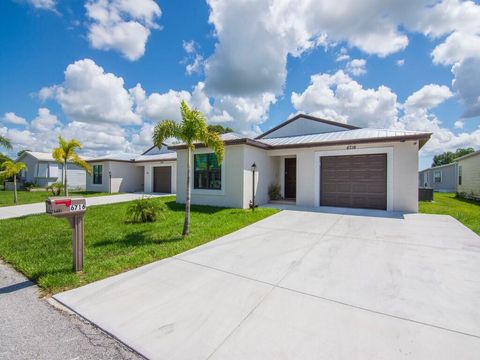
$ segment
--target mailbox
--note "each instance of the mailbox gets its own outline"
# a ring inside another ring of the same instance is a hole
[[[83,198],[75,198],[60,197],[56,198],[50,198],[46,200],[46,212],[51,215],[59,217],[66,217],[85,213],[86,209],[86,200]]]
[[[74,270],[78,272],[83,270],[84,248],[84,214],[86,211],[86,200],[83,198],[56,197],[54,198],[50,198],[46,200],[46,213],[56,217],[62,217],[67,219],[72,230],[72,244],[73,266]]]

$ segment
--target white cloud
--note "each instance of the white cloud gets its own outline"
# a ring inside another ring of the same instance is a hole
[[[457,93],[465,106],[465,110],[462,117],[471,117],[480,116],[480,58],[471,58],[456,64],[451,68],[454,75],[454,79],[452,83],[453,88]]]
[[[183,41],[183,47],[187,55],[181,62],[186,64],[186,74],[191,75],[194,73],[201,73],[203,68],[204,59],[202,55],[198,53],[198,45],[192,40],[188,41]]]
[[[430,84],[425,86],[408,97],[404,104],[405,108],[409,110],[420,109],[430,109],[435,107],[449,98],[453,96],[448,86],[442,85]]]
[[[16,125],[19,125],[23,126],[28,124],[25,118],[19,116],[12,112],[6,112],[2,118],[0,119],[4,122]]]
[[[350,74],[354,76],[358,76],[363,75],[367,73],[366,66],[366,60],[364,59],[353,59],[346,64],[345,71]]]
[[[46,108],[39,108],[37,117],[31,122],[31,127],[34,131],[41,132],[47,132],[52,131],[59,122],[56,116],[50,113],[50,110]]]
[[[319,74],[311,76],[311,83],[303,93],[292,92],[291,99],[294,108],[298,111],[309,113],[332,120],[351,123],[351,124],[363,127],[367,126],[381,128],[386,128],[394,126],[397,116],[397,96],[387,87],[381,86],[377,89],[365,89],[341,70],[332,75],[326,74]]]
[[[56,3],[56,1],[54,0],[27,0],[27,2],[33,6],[38,9],[47,10],[51,10],[55,11]]]
[[[396,61],[396,65],[400,67],[401,67],[405,64],[405,60],[404,59],[400,59]]]
[[[73,120],[78,122],[91,123],[104,123],[128,125],[133,124],[141,124],[142,121],[140,117],[132,111],[133,101],[131,95],[124,87],[124,79],[111,73],[106,72],[91,59],[83,59],[69,65],[65,72],[65,81],[60,85],[55,85],[51,87],[41,89],[39,96],[44,100],[49,98],[54,99],[60,104],[65,114]]]
[[[458,121],[455,121],[454,126],[456,129],[462,129],[464,126],[464,122],[460,120],[456,120]]]
[[[466,34],[455,32],[448,36],[446,40],[435,48],[432,53],[433,62],[437,64],[449,65],[461,61],[470,57],[475,57],[480,58],[480,35],[472,34]]]
[[[106,50],[115,50],[120,52],[123,56],[132,61],[136,60],[143,56],[145,48],[151,29],[156,29],[160,27],[155,23],[156,18],[161,17],[161,10],[157,3],[153,0],[88,0],[85,5],[87,12],[87,17],[92,21],[89,26],[88,38],[92,47],[97,49]]]

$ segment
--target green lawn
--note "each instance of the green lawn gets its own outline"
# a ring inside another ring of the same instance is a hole
[[[436,214],[443,214],[450,215],[458,220],[475,232],[480,236],[480,203],[474,201],[458,198],[456,198],[454,193],[434,193],[434,202],[420,202],[419,205],[421,213]]]
[[[276,209],[259,208],[253,213],[249,210],[210,207],[206,206],[192,206],[191,233],[188,237],[181,237],[184,215],[184,206],[176,204],[174,196],[155,200],[165,202],[167,206],[163,218],[154,223],[136,224],[125,223],[125,216],[129,203],[125,203],[90,207],[87,211],[85,223],[85,265],[83,275],[72,272],[71,246],[71,232],[66,220],[43,215],[37,215],[14,219],[0,220],[0,257],[40,285],[48,293],[54,293],[108,277],[121,272],[161,259],[172,256],[205,243],[276,213]]]
[[[18,191],[18,201],[17,205],[34,203],[41,202],[45,201],[48,197],[52,196],[51,192],[45,191],[36,191],[32,192],[24,191]],[[0,191],[0,207],[16,205],[13,202],[13,191]],[[96,196],[110,195],[111,194],[98,192],[78,191],[69,191],[69,196],[81,196],[85,197]]]

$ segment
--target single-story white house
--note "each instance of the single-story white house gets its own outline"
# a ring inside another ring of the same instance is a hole
[[[27,182],[33,183],[39,187],[46,187],[56,182],[63,182],[63,164],[57,163],[50,153],[29,151],[25,151],[18,157],[17,161],[25,163],[27,167],[26,171],[22,171],[19,180],[24,183]],[[67,184],[69,189],[79,189],[84,190],[86,187],[86,171],[82,168],[72,163],[67,163]]]
[[[92,174],[87,174],[86,179],[86,187],[87,191],[96,191],[113,193],[124,192],[167,193],[175,193],[176,189],[176,153],[168,149],[164,144],[161,149],[156,147],[152,147],[140,155],[132,154],[109,155],[86,160],[92,166]]]
[[[255,204],[263,204],[269,202],[268,189],[271,184],[280,184],[282,196],[297,205],[309,207],[328,206],[380,209],[395,211],[418,212],[418,150],[430,139],[431,133],[410,131],[361,128],[307,115],[299,114],[253,139],[231,133],[222,135],[225,146],[225,158],[219,165],[211,149],[198,144],[192,155],[192,203],[243,208],[248,208],[255,190]],[[187,152],[185,144],[169,145],[169,149],[177,151],[177,202],[184,203],[186,198]],[[252,164],[256,165],[255,182],[253,186]]]

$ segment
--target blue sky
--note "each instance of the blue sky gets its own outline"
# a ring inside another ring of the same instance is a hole
[[[0,134],[11,138],[17,151],[25,148],[48,152],[55,143],[56,134],[79,138],[85,145],[84,153],[90,155],[124,152],[137,152],[149,147],[152,128],[157,121],[166,118],[179,119],[178,101],[185,99],[206,113],[210,121],[227,125],[244,134],[251,135],[268,129],[300,111],[361,126],[415,130],[433,132],[432,139],[421,153],[421,169],[429,165],[433,154],[466,146],[480,147],[480,4],[470,1],[448,0],[391,4],[378,0],[363,6],[352,0],[290,2],[277,0],[261,1],[229,0],[190,1],[118,0],[57,1],[53,0],[8,0],[0,2],[0,80]]]

